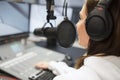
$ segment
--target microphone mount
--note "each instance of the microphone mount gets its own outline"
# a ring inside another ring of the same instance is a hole
[[[55,20],[56,18],[56,16],[54,16],[54,0],[46,0],[46,4],[47,12],[47,22],[49,22],[51,20]]]
[[[47,17],[47,21],[43,26],[42,28],[36,29],[34,30],[34,34],[39,36],[43,36],[47,37],[47,46],[52,46],[52,47],[56,46],[57,41],[58,42],[60,46],[67,48],[67,47],[71,47],[75,40],[76,36],[76,30],[74,24],[68,19],[67,14],[67,6],[68,4],[66,0],[65,0],[65,4],[64,6],[65,8],[64,19],[57,27],[53,27],[52,23],[50,22],[51,18],[52,20],[56,19],[56,16],[54,16],[54,0],[46,0],[47,14],[48,12]],[[49,23],[51,27],[45,27],[47,23]]]

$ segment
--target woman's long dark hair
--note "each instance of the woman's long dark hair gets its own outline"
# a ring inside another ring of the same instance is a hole
[[[101,53],[105,54],[103,55],[105,56],[109,55],[120,56],[120,5],[119,7],[120,3],[120,0],[112,0],[112,2],[109,7],[108,10],[110,13],[113,19],[113,24],[114,22],[113,27],[113,29],[111,35],[106,40],[100,41],[94,41],[90,39],[89,42],[87,53],[87,56],[83,57],[78,60],[76,68],[78,68],[82,65],[83,65],[84,58],[88,57],[89,56],[95,55]],[[86,15],[88,15],[94,8],[97,4],[99,0],[87,0],[86,5]]]

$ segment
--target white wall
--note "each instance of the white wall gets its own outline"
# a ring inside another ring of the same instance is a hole
[[[84,0],[68,0],[68,5],[71,7],[81,7],[83,4]],[[62,6],[64,2],[64,0],[55,0],[55,5],[58,6]],[[39,0],[39,3],[42,4],[46,4],[46,0]]]

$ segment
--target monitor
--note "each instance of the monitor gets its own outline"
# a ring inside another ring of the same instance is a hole
[[[12,39],[13,40],[24,38],[28,37],[29,35],[29,9],[30,11],[29,6],[29,4],[25,3],[18,3],[12,2],[0,1],[0,42],[4,43],[4,42],[8,40],[8,41]]]

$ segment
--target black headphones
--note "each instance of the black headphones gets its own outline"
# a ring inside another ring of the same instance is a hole
[[[112,18],[109,11],[108,10],[108,6],[111,4],[112,0],[99,0],[98,4],[97,5],[90,13],[89,15],[88,13],[88,16],[86,20],[86,30],[90,38],[91,39],[95,41],[101,41],[106,39],[110,36],[112,29],[113,23]]]

